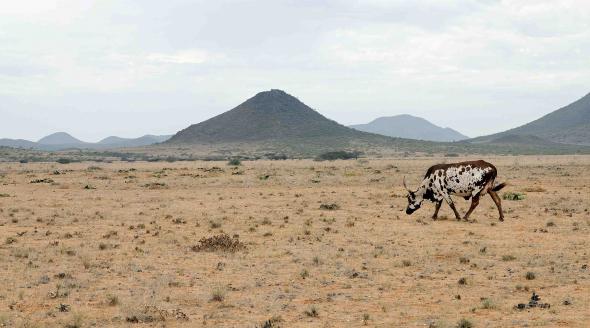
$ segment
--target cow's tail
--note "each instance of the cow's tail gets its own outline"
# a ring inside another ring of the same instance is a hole
[[[507,184],[508,183],[505,182],[501,183],[492,188],[493,189],[491,190],[495,192],[500,190],[507,186]]]

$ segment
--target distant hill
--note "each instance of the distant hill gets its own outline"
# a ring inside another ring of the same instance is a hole
[[[587,95],[571,104],[559,109],[525,125],[503,132],[487,136],[471,139],[470,142],[477,143],[497,143],[498,140],[502,141],[501,137],[520,135],[536,136],[548,142],[557,143],[590,146],[590,94]]]
[[[4,139],[0,139],[0,146],[16,148],[24,148],[26,149],[33,148],[37,145],[35,142],[27,140],[21,139],[12,139],[2,138]]]
[[[115,136],[111,136],[104,139],[98,142],[96,146],[98,147],[119,148],[137,147],[150,145],[163,142],[169,139],[172,135],[145,135],[138,138],[123,138]]]
[[[103,149],[126,148],[145,146],[151,145],[165,141],[171,137],[171,135],[147,135],[137,138],[124,138],[113,136],[106,138],[97,143],[84,142],[64,132],[57,132],[42,138],[36,142],[20,139],[0,139],[0,146],[16,148],[43,150],[52,151],[70,149]]]
[[[405,114],[401,115],[386,117],[380,117],[366,124],[351,125],[350,127],[362,131],[374,133],[392,137],[406,138],[410,139],[436,141],[441,142],[448,142],[468,139],[468,137],[450,128],[443,128],[433,124],[425,119]]]
[[[358,131],[344,126],[323,116],[294,97],[281,90],[274,89],[269,91],[261,92],[233,109],[200,123],[192,125],[178,133],[168,140],[165,144],[209,144],[233,142],[289,142],[320,143],[326,147],[330,147],[336,140],[340,145],[359,140],[382,142],[390,139],[385,137]]]
[[[44,137],[37,141],[38,144],[45,145],[70,145],[74,147],[78,146],[82,146],[86,144],[86,143],[82,141],[75,138],[69,134],[65,132],[57,132]]]

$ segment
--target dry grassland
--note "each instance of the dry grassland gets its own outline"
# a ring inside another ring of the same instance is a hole
[[[434,206],[428,202],[412,216],[405,215],[406,198],[401,182],[404,174],[415,186],[429,165],[446,160],[438,158],[314,162],[309,160],[245,162],[236,168],[223,162],[27,164],[0,163],[0,326],[13,327],[346,327],[455,327],[463,319],[462,327],[590,327],[590,156],[534,156],[485,158],[498,166],[499,180],[512,184],[501,192],[524,192],[526,199],[518,201],[503,200],[507,220],[501,224],[490,196],[483,198],[470,223],[454,221],[448,206],[443,205],[439,222],[430,220]],[[534,290],[550,308],[514,309],[518,303],[527,303]],[[461,212],[465,213],[469,202],[456,198]],[[218,240],[200,240],[218,235]]]

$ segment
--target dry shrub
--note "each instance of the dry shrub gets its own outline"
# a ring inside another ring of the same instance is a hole
[[[151,182],[153,183],[148,183],[143,185],[145,188],[154,190],[161,189],[167,189],[168,187],[165,183],[155,182]]]
[[[283,319],[279,316],[274,316],[268,320],[264,321],[261,325],[257,325],[254,327],[259,328],[280,328],[283,321]]]
[[[155,306],[147,305],[143,306],[131,307],[126,310],[125,320],[129,323],[149,323],[161,321],[166,321],[166,312],[160,309]]]
[[[548,191],[546,189],[542,187],[535,186],[533,187],[527,187],[522,190],[525,192],[544,192]]]
[[[215,252],[215,251],[232,252],[241,251],[239,250],[245,249],[245,245],[236,237],[233,238],[228,235],[224,233],[209,237],[204,237],[199,240],[199,244],[191,247],[191,250],[198,252],[202,251]]]
[[[340,206],[338,204],[332,203],[330,204],[322,204],[320,205],[320,209],[325,210],[336,210],[340,209]]]

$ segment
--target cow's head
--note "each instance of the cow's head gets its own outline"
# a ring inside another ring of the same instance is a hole
[[[407,200],[408,198],[408,206],[405,212],[409,215],[413,213],[415,211],[420,208],[421,204],[423,201],[423,194],[419,193],[413,191],[407,187],[406,178],[404,177],[403,181],[403,185],[408,192]]]

